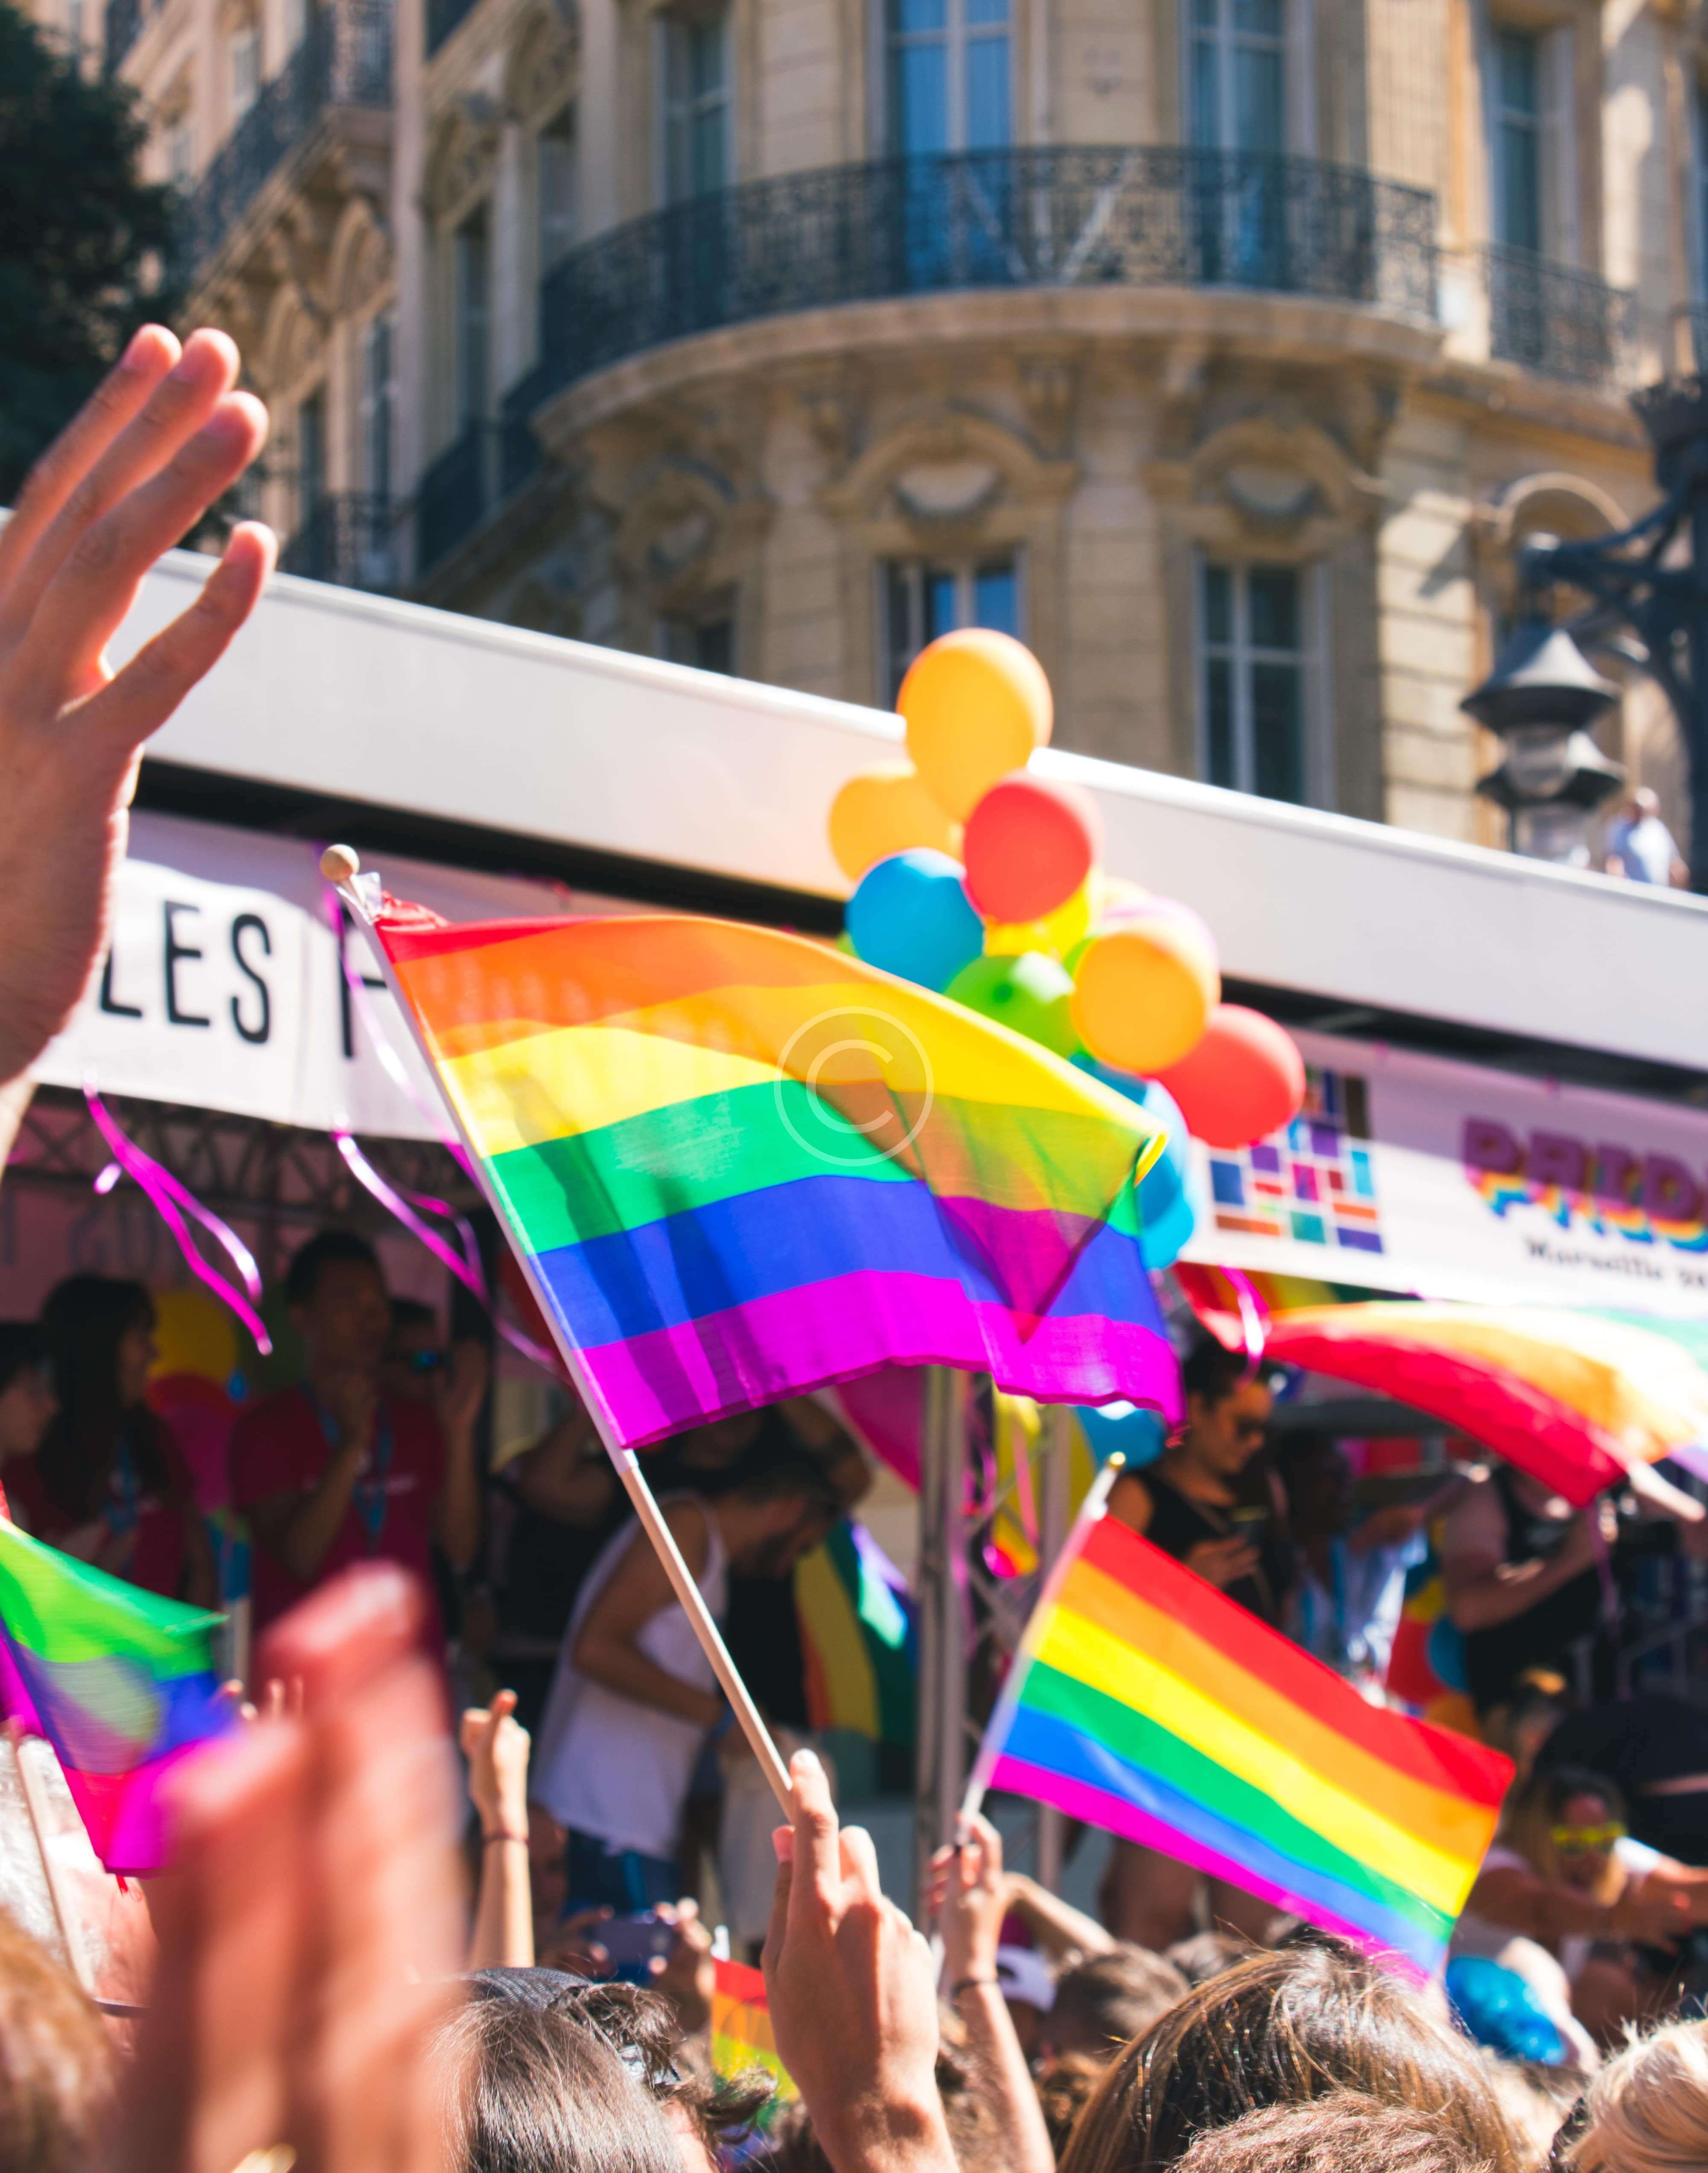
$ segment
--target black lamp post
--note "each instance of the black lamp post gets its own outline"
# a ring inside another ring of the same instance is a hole
[[[1624,784],[1624,771],[1602,754],[1590,736],[1590,727],[1618,700],[1619,688],[1594,671],[1569,630],[1534,617],[1524,622],[1508,641],[1490,677],[1461,704],[1462,708],[1502,738],[1503,758],[1498,768],[1478,782],[1476,791],[1507,810],[1510,849],[1524,855],[1569,865],[1587,865],[1588,818]]]
[[[1571,623],[1571,631],[1587,649],[1612,649],[1639,663],[1662,687],[1674,710],[1689,759],[1691,800],[1690,887],[1708,892],[1708,376],[1663,380],[1633,396],[1631,404],[1650,436],[1662,503],[1624,532],[1584,542],[1533,537],[1519,551],[1520,585],[1532,601],[1554,584],[1573,587],[1593,599],[1589,609]],[[1675,542],[1687,536],[1688,556],[1674,552]],[[1498,690],[1499,668],[1482,693]],[[1484,783],[1493,788],[1501,771]]]

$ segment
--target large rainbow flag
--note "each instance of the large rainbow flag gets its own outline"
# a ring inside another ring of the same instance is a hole
[[[1164,1148],[1165,1135],[1137,1105],[1037,1047],[941,998],[816,943],[771,930],[683,916],[647,915],[446,926],[420,909],[386,901],[373,925],[447,1095],[541,1291],[581,1356],[620,1443],[630,1446],[893,1361],[970,1367],[1039,1399],[1178,1405],[1177,1377],[1140,1253],[1137,1181]]]
[[[711,2003],[710,2055],[714,2074],[728,2079],[759,2066],[771,2073],[777,2085],[776,2101],[790,2100],[799,2094],[779,2057],[763,1975],[759,1969],[728,1960],[714,1960],[715,1982]]]
[[[169,1857],[159,1790],[164,1776],[196,1747],[236,1725],[230,1703],[220,1698],[211,1635],[219,1618],[154,1595],[45,1545],[0,1518],[0,1700],[7,1717],[51,1743],[98,1858],[112,1873],[145,1875],[162,1868]]]
[[[1490,1841],[1512,1769],[1506,1759],[1461,1737],[1367,1703],[1339,1677],[1103,1511],[1100,1483],[1048,1579],[993,1717],[972,1777],[970,1805],[990,1786],[1031,1798],[1191,1863],[1422,1976],[1434,1973]]]

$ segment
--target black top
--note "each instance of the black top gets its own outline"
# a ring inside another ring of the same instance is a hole
[[[1538,1667],[1571,1674],[1573,1646],[1598,1632],[1601,1612],[1600,1579],[1592,1566],[1521,1614],[1505,1622],[1465,1635],[1465,1659],[1468,1689],[1479,1713],[1506,1701],[1525,1670]],[[1517,1492],[1514,1471],[1504,1464],[1496,1468],[1492,1482],[1506,1522],[1503,1561],[1514,1566],[1552,1558],[1565,1542],[1571,1522],[1541,1515],[1528,1507]]]
[[[1245,1537],[1259,1550],[1259,1566],[1253,1573],[1223,1588],[1226,1596],[1272,1626],[1279,1623],[1280,1605],[1288,1580],[1285,1550],[1266,1528],[1250,1532],[1236,1523],[1227,1509],[1188,1497],[1150,1466],[1136,1474],[1152,1501],[1152,1514],[1144,1536],[1172,1557],[1183,1561],[1192,1548],[1204,1540]]]

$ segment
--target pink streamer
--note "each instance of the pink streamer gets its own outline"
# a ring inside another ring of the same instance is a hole
[[[114,1159],[94,1181],[97,1191],[109,1191],[117,1178],[108,1174],[115,1167],[136,1182],[171,1232],[189,1270],[243,1322],[262,1356],[270,1356],[274,1346],[256,1306],[263,1293],[256,1264],[246,1247],[225,1222],[201,1204],[173,1174],[127,1137],[106,1108],[90,1076],[85,1076],[84,1089],[91,1115]],[[205,1260],[178,1210],[180,1205],[224,1248],[242,1278],[248,1297],[226,1281]]]

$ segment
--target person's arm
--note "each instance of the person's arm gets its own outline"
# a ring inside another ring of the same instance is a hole
[[[491,1967],[531,1968],[535,1962],[526,1792],[530,1736],[515,1720],[515,1693],[501,1690],[487,1710],[470,1709],[462,1715],[459,1741],[468,1766],[468,1787],[480,1823],[482,1850],[477,1897],[467,1966],[471,1972]]]
[[[677,1604],[665,1572],[644,1532],[636,1531],[627,1550],[594,1600],[576,1636],[570,1658],[584,1677],[623,1697],[703,1728],[714,1727],[725,1711],[721,1696],[681,1680],[648,1657],[638,1645],[638,1632],[662,1609]],[[692,1575],[699,1576],[710,1544],[703,1510],[692,1500],[670,1503],[662,1512]]]
[[[1007,1907],[1026,1924],[1041,1946],[1057,1959],[1071,1953],[1091,1957],[1113,1950],[1117,1942],[1099,1922],[1062,1900],[1026,1874],[1011,1873],[1007,1876]]]
[[[321,1473],[311,1488],[261,1492],[245,1505],[254,1539],[302,1585],[315,1583],[347,1515],[373,1440],[377,1396],[374,1383],[364,1376],[353,1374],[321,1383],[317,1392],[339,1430],[339,1444],[329,1449]]]
[[[475,1559],[481,1530],[481,1487],[475,1435],[490,1375],[490,1363],[485,1346],[467,1340],[454,1345],[448,1375],[434,1399],[445,1450],[445,1473],[434,1513],[434,1538],[452,1569],[466,1570]]]
[[[1515,1566],[1505,1561],[1505,1528],[1491,1482],[1484,1482],[1449,1515],[1442,1540],[1442,1576],[1447,1612],[1456,1628],[1465,1633],[1491,1628],[1518,1618],[1592,1566],[1594,1556],[1588,1511],[1575,1518],[1554,1556]]]
[[[588,1530],[598,1523],[608,1510],[619,1482],[587,1414],[578,1405],[509,1467],[522,1502],[536,1513],[573,1528]]]
[[[1505,1865],[1480,1873],[1465,1904],[1466,1912],[1546,1944],[1572,1936],[1662,1944],[1690,1928],[1690,1906],[1682,1895],[1662,1889],[1650,1890],[1648,1879],[1632,1880],[1614,1903],[1603,1904],[1543,1880],[1528,1868]]]
[[[802,1444],[820,1465],[845,1512],[850,1512],[871,1488],[874,1475],[864,1453],[849,1432],[812,1398],[804,1396],[784,1399],[778,1407]]]
[[[996,1953],[1008,1896],[999,1835],[989,1821],[979,1814],[970,1820],[962,1847],[941,1849],[935,1858],[926,1896],[928,1910],[937,1920],[944,1946],[944,1969],[951,1998],[964,2023],[1004,2143],[1003,2162],[1016,2173],[1054,2173],[1054,2155],[1035,2086],[997,1977]]]

